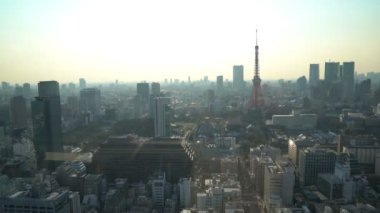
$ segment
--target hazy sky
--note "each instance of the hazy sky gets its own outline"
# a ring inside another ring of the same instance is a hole
[[[252,79],[253,72],[255,29],[259,30],[260,62],[260,70],[262,79],[296,78],[302,75],[308,76],[309,63],[321,63],[321,77],[324,72],[324,62],[330,59],[334,61],[355,61],[357,72],[380,71],[380,0],[318,0],[313,1],[299,0],[265,0],[261,1],[249,0],[214,0],[146,0],[126,1],[32,0],[0,0],[0,81],[8,81],[14,83],[30,82],[34,83],[40,80],[76,81],[83,76],[88,82],[103,81],[161,81],[166,78],[177,78],[185,80],[189,76],[194,80],[199,80],[206,74],[210,80],[215,80],[217,75],[223,75],[228,79],[232,79],[232,65],[237,64],[244,64],[245,80]]]

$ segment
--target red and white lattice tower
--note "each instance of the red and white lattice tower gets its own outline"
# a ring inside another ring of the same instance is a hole
[[[257,40],[257,29],[256,32],[256,36],[255,55],[255,65],[254,76],[252,80],[253,84],[252,90],[251,99],[249,103],[249,108],[262,108],[264,105],[264,99],[262,95],[261,85],[261,81],[259,73],[259,48]]]

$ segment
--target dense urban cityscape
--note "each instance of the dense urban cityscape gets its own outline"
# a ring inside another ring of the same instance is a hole
[[[259,69],[259,45],[255,45],[255,65],[252,82],[245,82],[243,65],[232,65],[233,81],[225,80],[222,73],[213,81],[206,76],[200,80],[192,81],[189,75],[187,82],[176,79],[166,79],[162,82],[115,83],[92,84],[81,78],[78,83],[59,83],[55,81],[41,81],[36,86],[29,83],[11,85],[3,80],[0,92],[0,151],[1,155],[0,200],[0,212],[183,212],[340,212],[380,212],[380,73],[356,74],[354,62],[335,62],[329,61],[324,64],[324,79],[319,78],[322,72],[320,64],[310,64],[308,78],[302,76],[295,80],[261,81]]]
[[[380,213],[380,27],[380,5],[377,0],[291,1],[272,0],[202,1],[150,0],[132,1],[21,1],[0,1],[0,213]]]

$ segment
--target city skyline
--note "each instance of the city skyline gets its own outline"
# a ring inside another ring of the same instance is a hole
[[[53,79],[62,82],[68,82],[83,77],[90,82],[113,81],[117,79],[122,82],[161,81],[166,78],[186,80],[191,72],[191,80],[198,80],[207,75],[211,79],[219,75],[231,81],[233,65],[244,65],[244,80],[251,80],[254,72],[254,59],[255,29],[259,28],[258,40],[260,47],[260,68],[263,81],[285,78],[295,79],[300,76],[308,76],[309,64],[320,63],[320,77],[324,72],[324,63],[329,60],[340,62],[355,61],[355,71],[363,73],[380,70],[380,31],[375,20],[380,20],[380,3],[372,0],[367,1],[293,1],[289,2],[275,1],[239,1],[234,3],[193,1],[180,3],[175,1],[145,1],[130,3],[119,1],[104,2],[98,1],[89,3],[73,1],[58,2],[40,1],[36,2],[18,1],[5,1],[0,3],[0,58],[1,80],[13,83],[36,82]]]

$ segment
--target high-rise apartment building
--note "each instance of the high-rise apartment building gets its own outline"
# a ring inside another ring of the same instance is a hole
[[[299,158],[299,168],[300,182],[305,186],[312,185],[316,185],[318,178],[318,174],[325,173],[333,173],[334,171],[336,158],[336,154],[333,150],[323,149],[314,147],[310,147],[300,151]]]
[[[33,135],[33,142],[35,147],[36,153],[37,163],[38,169],[46,166],[44,162],[46,152],[63,152],[61,121],[61,110],[60,101],[59,86],[58,82],[54,81],[44,81],[38,83],[38,92],[39,96],[31,103],[32,111]]]
[[[338,80],[339,73],[340,67],[339,62],[325,62],[325,82],[328,83],[332,83]]]
[[[237,89],[241,89],[244,88],[244,69],[243,65],[234,65],[233,68],[233,88]]]
[[[155,137],[166,137],[170,136],[170,108],[171,98],[167,97],[158,97],[153,99],[153,113],[154,123]]]
[[[317,86],[319,81],[319,64],[310,64],[309,73],[309,82],[310,86]]]

